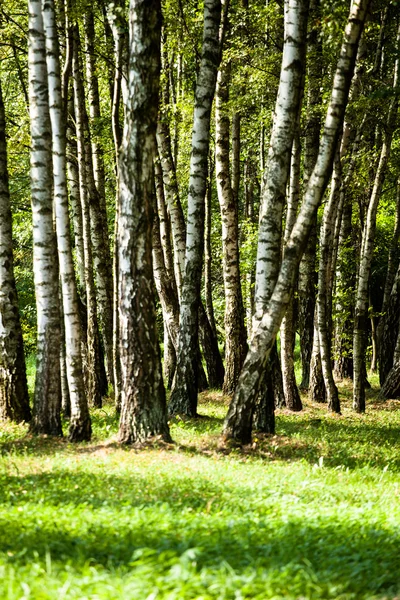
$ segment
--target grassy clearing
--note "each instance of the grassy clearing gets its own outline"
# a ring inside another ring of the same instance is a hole
[[[350,389],[342,385],[343,416],[329,416],[323,406],[307,404],[304,413],[295,414],[280,410],[277,416],[277,436],[255,438],[253,446],[229,452],[219,446],[218,436],[226,410],[226,399],[217,393],[202,394],[200,411],[205,417],[198,421],[175,421],[171,426],[176,445],[133,449],[119,448],[114,441],[118,422],[111,407],[94,413],[94,441],[76,447],[63,440],[29,437],[23,427],[3,426],[0,432],[0,598],[11,599],[200,599],[393,599],[400,593],[400,406],[397,402],[375,403],[370,393],[369,412],[364,416],[353,415],[345,398]]]

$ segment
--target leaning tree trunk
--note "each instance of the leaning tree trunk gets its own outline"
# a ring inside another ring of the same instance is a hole
[[[331,99],[329,105],[317,161],[306,191],[304,201],[287,245],[274,291],[256,331],[253,336],[236,391],[228,411],[224,427],[225,438],[247,443],[251,440],[251,420],[259,390],[261,377],[285,311],[288,305],[293,289],[296,274],[315,215],[329,181],[332,170],[337,141],[342,127],[347,100],[357,54],[357,49],[368,6],[368,0],[356,0],[351,7],[336,71],[334,78]]]
[[[200,299],[204,237],[204,222],[205,198],[208,170],[207,166],[211,112],[220,57],[219,29],[221,10],[220,0],[204,0],[204,28],[202,58],[196,88],[189,185],[187,232],[186,239],[185,272],[180,301],[180,324],[176,374],[169,407],[170,414],[185,414],[189,416],[196,416],[197,412],[198,377],[197,365],[198,329],[198,310]]]
[[[70,235],[70,227],[66,173],[66,132],[63,117],[63,104],[61,94],[61,85],[59,55],[59,48],[55,18],[54,0],[45,0],[43,7],[43,17],[46,39],[46,55],[48,76],[50,116],[52,128],[54,211],[55,215],[58,251],[62,296],[62,308],[61,313],[64,318],[66,375],[67,379],[70,405],[70,420],[69,437],[71,441],[89,440],[91,436],[91,426],[87,400],[85,395],[81,349],[82,343],[76,284],[72,254]]]
[[[304,81],[304,69],[308,8],[308,0],[288,0],[285,4],[285,37],[280,80],[268,155],[261,200],[256,270],[255,309],[252,328],[256,330],[268,305],[278,274],[281,257],[282,229],[282,217],[290,168],[291,152],[298,119]],[[265,373],[260,373],[260,393],[258,415],[262,409],[269,413],[273,408],[274,398],[268,396],[268,386],[261,386]],[[271,364],[267,364],[265,369],[271,369]]]
[[[396,125],[398,106],[398,94],[397,87],[399,79],[399,57],[395,62],[393,86],[394,90],[394,96],[390,104],[386,125],[386,129],[373,188],[369,203],[362,239],[360,262],[356,295],[353,346],[354,374],[353,383],[353,409],[358,412],[365,412],[365,360],[366,338],[366,328],[368,317],[368,287],[374,248],[377,209],[384,181],[386,169],[389,158],[393,134]],[[400,49],[400,26],[397,38],[397,49]]]
[[[31,193],[33,228],[33,263],[37,312],[37,349],[35,391],[32,423],[31,428],[34,433],[62,436],[61,418],[60,339],[59,290],[56,240],[53,225],[51,128],[49,110],[45,39],[40,0],[29,0],[28,64],[29,80],[29,104],[31,131]]]
[[[119,269],[118,294],[120,306],[119,330],[120,336],[120,355],[122,375],[121,412],[118,440],[123,443],[142,442],[153,436],[160,436],[166,441],[170,441],[159,344],[157,336],[152,261],[152,238],[154,191],[153,161],[156,154],[156,132],[158,105],[160,62],[161,8],[159,0],[130,0],[130,49],[128,95],[123,143],[120,158],[120,181],[118,239],[118,261]]]
[[[13,266],[12,214],[11,213],[7,161],[7,153],[4,104],[0,85],[0,420],[9,419],[19,422],[24,421],[28,422],[31,418],[22,335],[18,306],[18,301]]]
[[[238,207],[237,198],[232,187],[230,174],[229,143],[230,121],[227,113],[229,97],[230,64],[222,66],[218,74],[216,90],[216,108],[215,112],[216,124],[215,158],[217,191],[221,211],[223,268],[225,299],[225,375],[223,389],[225,394],[232,395],[237,384],[239,376],[247,350],[247,339],[244,321],[244,312],[240,273],[238,218]],[[237,167],[234,175],[238,178]]]

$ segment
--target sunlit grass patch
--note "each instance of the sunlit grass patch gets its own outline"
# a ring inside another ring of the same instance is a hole
[[[371,391],[365,416],[352,413],[347,381],[341,386],[342,415],[330,415],[325,405],[306,401],[303,413],[277,411],[275,436],[255,435],[250,446],[229,451],[220,445],[220,434],[229,399],[216,391],[201,393],[199,407],[200,419],[172,419],[171,430],[175,443],[122,448],[117,444],[118,418],[110,401],[93,412],[93,441],[75,446],[66,440],[30,436],[26,426],[3,425],[0,438],[0,597],[7,599],[178,599],[328,599],[351,600],[394,599],[400,592],[400,566],[398,558],[400,539],[400,405],[397,401],[377,402]]]

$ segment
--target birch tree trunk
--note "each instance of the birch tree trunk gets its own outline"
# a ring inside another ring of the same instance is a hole
[[[223,270],[225,297],[225,375],[223,389],[224,394],[232,395],[237,384],[239,376],[247,350],[247,339],[244,321],[244,312],[240,273],[238,218],[238,210],[237,197],[231,184],[229,152],[229,144],[230,122],[227,112],[229,96],[230,64],[222,67],[218,74],[216,90],[216,107],[215,111],[216,125],[215,158],[217,190],[221,213],[222,231]],[[238,170],[236,166],[235,173],[235,188],[236,194],[238,187]]]
[[[394,96],[390,104],[386,125],[386,129],[373,188],[368,207],[362,240],[356,297],[353,348],[354,373],[353,382],[353,409],[357,412],[365,412],[365,375],[366,328],[368,317],[368,290],[370,273],[373,254],[376,225],[376,215],[390,153],[393,134],[397,122],[399,69],[399,57],[395,61],[393,86]],[[397,37],[397,50],[400,50],[400,26]]]
[[[318,326],[318,322],[317,307],[315,313],[313,343],[312,353],[310,367],[309,396],[312,401],[320,403],[326,403],[326,391],[322,368],[322,365],[320,349],[320,340]]]
[[[292,298],[282,322],[280,332],[281,350],[282,376],[285,399],[285,404],[290,410],[297,411],[302,410],[302,404],[296,381],[294,365],[295,327],[294,299]],[[297,130],[293,143],[291,160],[290,179],[287,207],[286,221],[284,237],[284,245],[286,245],[295,222],[300,198],[300,163],[301,151],[299,129],[299,125],[297,125]]]
[[[368,0],[355,0],[351,7],[334,79],[333,86],[317,161],[306,191],[302,206],[286,248],[275,287],[267,308],[252,338],[249,349],[234,397],[229,408],[224,427],[225,439],[234,439],[244,444],[251,440],[251,419],[260,385],[260,380],[282,319],[290,299],[299,262],[303,253],[315,214],[321,201],[331,174],[338,137],[343,124],[345,109],[357,54],[357,49],[368,6]]]
[[[7,161],[6,128],[5,114],[2,91],[0,82],[0,420],[11,419],[17,422],[23,421],[27,422],[31,420],[22,333],[19,316],[17,292],[14,275],[13,262],[12,219],[10,200]]]
[[[302,96],[308,10],[308,0],[287,0],[285,4],[285,36],[280,81],[271,136],[266,168],[263,179],[256,267],[255,308],[252,329],[256,330],[269,301],[277,278],[281,257],[282,229],[282,218],[290,167],[291,153],[295,132],[297,128],[299,111]],[[261,421],[259,416],[263,411],[268,415],[273,411],[274,398],[267,395],[271,386],[262,386],[263,373],[261,374],[259,403],[257,421]],[[267,367],[272,370],[271,360]],[[271,422],[271,416],[267,417],[267,422]]]
[[[332,361],[331,356],[331,342],[330,311],[328,307],[330,292],[330,283],[332,275],[332,259],[333,241],[340,190],[341,179],[340,156],[340,151],[338,147],[336,154],[335,165],[332,178],[330,195],[325,207],[322,221],[320,241],[320,254],[318,284],[317,305],[317,312],[319,343],[322,369],[328,405],[329,410],[340,414],[340,403],[338,394],[338,390],[333,377]]]
[[[113,285],[111,261],[109,242],[105,186],[105,174],[103,152],[99,139],[98,129],[101,121],[99,87],[96,69],[93,14],[90,9],[84,16],[85,28],[85,41],[86,71],[88,86],[89,122],[92,126],[91,143],[91,155],[93,166],[94,185],[97,192],[96,205],[93,210],[97,213],[96,217],[99,222],[97,236],[101,236],[98,245],[102,247],[97,249],[94,257],[96,272],[99,317],[104,348],[106,373],[108,382],[112,385],[114,380],[113,365]]]
[[[303,188],[306,189],[317,159],[321,126],[321,98],[323,57],[320,30],[320,23],[321,15],[320,0],[310,0],[310,29],[307,46],[307,68],[308,82],[307,105],[307,117],[304,142],[304,161]],[[316,287],[315,261],[317,244],[317,219],[315,215],[311,233],[308,239],[307,245],[299,267],[299,281],[298,294],[299,300],[298,321],[300,340],[300,349],[302,369],[302,378],[299,388],[305,390],[309,389],[310,379],[310,366],[313,347],[314,322]]]
[[[204,241],[204,222],[205,198],[208,170],[207,166],[211,112],[220,57],[219,29],[221,12],[221,0],[204,0],[204,27],[202,56],[196,88],[189,186],[185,265],[185,274],[182,288],[180,310],[180,324],[176,374],[171,396],[169,409],[171,414],[185,414],[189,416],[197,416],[198,373],[197,368],[198,316],[202,270],[202,260]]]
[[[80,295],[85,298],[85,263],[83,233],[83,228],[82,213],[79,184],[79,170],[77,156],[76,132],[74,124],[75,117],[73,91],[72,87],[70,97],[68,104],[69,117],[67,123],[67,152],[66,156],[67,160],[67,172],[69,195],[73,227],[76,267],[78,279],[77,284]]]
[[[101,383],[100,360],[96,296],[94,283],[90,214],[87,179],[88,170],[86,161],[87,155],[86,151],[87,141],[85,137],[85,101],[83,84],[81,74],[79,51],[79,32],[76,25],[73,29],[73,74],[75,115],[76,119],[76,130],[78,158],[80,199],[81,203],[84,251],[87,324],[85,362],[85,384],[88,401],[91,405],[101,407]]]
[[[50,117],[52,128],[53,189],[59,263],[59,269],[62,293],[62,312],[64,319],[66,373],[70,402],[70,422],[69,437],[71,441],[89,440],[91,435],[91,426],[89,412],[84,387],[83,371],[81,349],[82,344],[76,284],[72,255],[70,236],[70,224],[68,206],[68,197],[66,175],[66,135],[62,103],[58,37],[56,26],[54,0],[45,0],[43,4],[43,20],[46,39],[46,56],[48,79]]]
[[[204,285],[205,307],[208,320],[216,338],[217,336],[217,332],[214,313],[212,293],[212,249],[211,244],[212,222],[212,186],[211,179],[213,170],[210,163],[209,176],[205,200],[205,238],[204,261]]]
[[[51,130],[49,110],[45,39],[43,26],[41,0],[29,0],[28,47],[29,105],[31,132],[31,194],[33,229],[33,264],[37,310],[37,348],[35,390],[33,413],[31,428],[34,433],[47,434],[61,436],[62,432],[60,413],[61,409],[60,356],[60,326],[57,251],[55,234],[53,229],[52,180],[52,163]]]
[[[156,134],[159,86],[160,62],[161,8],[159,0],[130,0],[130,48],[128,94],[123,142],[120,158],[120,182],[118,238],[119,291],[120,315],[119,323],[121,368],[122,372],[121,409],[119,432],[119,441],[123,443],[141,442],[153,436],[160,436],[166,441],[171,441],[167,419],[166,402],[156,324],[152,260],[152,238],[154,191],[153,161],[156,154]]]

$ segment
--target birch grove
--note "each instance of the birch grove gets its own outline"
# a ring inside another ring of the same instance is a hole
[[[398,17],[394,3],[379,7],[364,0],[352,0],[348,15],[317,0],[287,0],[283,3],[164,0],[88,3],[29,0],[29,15],[15,14],[10,0],[4,0],[1,16],[0,80],[3,100],[0,107],[0,419],[29,423],[31,433],[61,436],[63,432],[74,442],[90,440],[92,424],[110,411],[120,419],[118,442],[137,445],[152,439],[171,442],[170,427],[201,418],[210,397],[227,406],[222,440],[248,444],[254,431],[262,439],[279,432],[279,411],[326,410],[339,416],[344,409],[364,413],[375,396],[390,399],[400,396],[400,328],[398,114]],[[352,406],[342,391],[345,385],[353,385]]]

